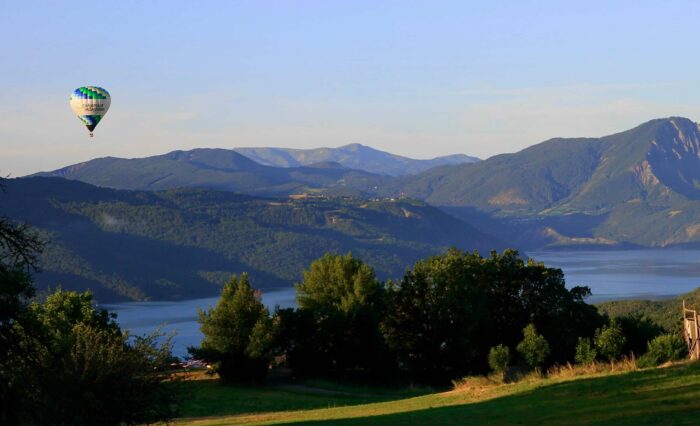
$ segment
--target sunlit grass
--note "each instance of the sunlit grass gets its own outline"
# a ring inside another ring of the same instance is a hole
[[[689,363],[638,371],[634,359],[617,363],[600,363],[587,366],[565,366],[549,371],[546,377],[536,374],[527,375],[512,383],[505,383],[497,377],[472,377],[458,381],[454,390],[409,398],[355,404],[332,408],[311,405],[320,403],[319,395],[299,393],[292,395],[278,394],[271,390],[266,390],[266,401],[259,400],[254,388],[236,388],[237,396],[251,403],[263,404],[248,412],[242,405],[234,412],[235,416],[181,420],[180,424],[203,425],[249,424],[279,424],[301,422],[347,425],[384,424],[392,425],[423,424],[429,425],[452,424],[697,424],[697,415],[700,411],[700,363]],[[216,400],[216,395],[211,394],[212,401]]]

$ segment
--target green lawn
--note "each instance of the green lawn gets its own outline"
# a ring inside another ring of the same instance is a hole
[[[319,392],[306,391],[301,387],[274,387],[270,386],[248,387],[223,384],[216,380],[200,380],[186,381],[175,384],[181,398],[180,415],[186,417],[216,416],[249,413],[262,413],[276,411],[304,410],[364,404],[379,401],[385,401],[392,398],[384,394],[365,396],[359,393],[354,394],[347,389],[343,389],[343,393],[337,392],[330,386],[318,386]],[[322,393],[327,387],[329,392]]]
[[[206,403],[212,410],[207,412],[204,405],[199,413],[208,415],[239,414],[234,416],[196,419],[183,419],[178,423],[196,425],[260,424],[283,424],[300,422],[337,425],[441,425],[464,424],[613,424],[617,425],[700,424],[700,363],[689,363],[671,367],[589,377],[525,380],[516,384],[474,386],[452,391],[380,402],[362,403],[361,398],[337,398],[264,388],[228,388],[213,382],[197,385],[209,390]],[[336,408],[327,408],[331,399],[335,400]],[[198,389],[194,394],[195,400],[200,399]]]
[[[309,379],[303,381],[303,385],[305,386],[332,391],[353,394],[360,394],[385,397],[384,399],[394,399],[412,397],[423,395],[431,393],[435,393],[438,389],[427,387],[423,387],[392,385],[382,385],[367,383],[362,381],[350,382],[338,382],[322,379]]]

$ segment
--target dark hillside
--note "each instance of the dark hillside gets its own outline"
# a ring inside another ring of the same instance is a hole
[[[178,299],[209,296],[217,293],[220,285],[233,273],[249,272],[257,286],[269,288],[292,285],[312,260],[326,252],[353,253],[371,264],[382,278],[399,276],[405,268],[420,258],[437,253],[451,246],[484,252],[505,248],[505,244],[422,202],[405,199],[377,199],[373,201],[315,196],[292,198],[262,198],[208,190],[181,189],[159,192],[130,191],[101,188],[79,182],[53,178],[25,178],[7,180],[7,192],[0,200],[0,212],[14,219],[29,222],[44,232],[51,240],[43,259],[43,272],[36,277],[40,287],[59,284],[72,289],[92,288],[101,301],[128,299]]]

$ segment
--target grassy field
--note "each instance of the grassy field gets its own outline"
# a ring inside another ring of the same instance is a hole
[[[302,422],[337,425],[373,425],[530,424],[613,424],[617,425],[698,424],[700,420],[700,363],[688,363],[663,368],[626,372],[606,372],[583,376],[559,374],[547,379],[528,378],[513,384],[500,384],[484,378],[476,378],[467,381],[454,390],[413,397],[401,396],[374,396],[364,393],[321,394],[311,393],[306,389],[283,389],[271,387],[251,388],[228,387],[211,380],[184,383],[188,388],[190,399],[183,407],[183,414],[189,416],[207,415],[212,417],[178,419],[177,425],[282,424]]]
[[[302,388],[286,387],[247,387],[224,385],[215,380],[204,380],[199,383],[190,382],[179,385],[181,393],[184,398],[181,408],[181,415],[187,417],[216,416],[248,413],[260,413],[280,411],[308,410],[365,404],[373,402],[390,400],[392,398],[381,396],[364,396],[357,394],[324,393],[309,391]]]

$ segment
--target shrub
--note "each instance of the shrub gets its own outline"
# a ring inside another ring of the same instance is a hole
[[[488,363],[490,367],[494,372],[499,373],[504,373],[508,367],[510,359],[510,351],[508,347],[501,344],[490,349],[488,357]]]
[[[608,326],[604,326],[600,329],[596,331],[595,340],[595,345],[598,353],[605,359],[611,361],[619,358],[626,343],[626,339],[618,322],[614,321]]]
[[[534,324],[530,324],[523,329],[523,340],[517,345],[517,350],[522,356],[528,365],[533,368],[542,366],[546,358],[550,352],[549,344],[543,336],[538,334]]]
[[[638,355],[645,353],[648,343],[656,337],[664,333],[665,329],[649,318],[644,316],[640,313],[636,313],[614,318],[615,322],[619,324],[626,341],[623,351],[627,354],[631,352]]]
[[[596,360],[597,352],[590,339],[589,338],[579,337],[578,342],[576,348],[575,361],[579,364],[592,364]]]
[[[665,334],[655,338],[648,343],[647,353],[639,360],[642,367],[649,367],[661,364],[667,362],[681,360],[687,357],[688,350],[683,338],[676,334]]]

